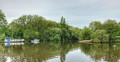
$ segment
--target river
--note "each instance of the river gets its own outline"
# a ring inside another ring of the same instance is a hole
[[[4,45],[0,45],[0,62],[119,62],[120,60],[120,43],[114,43],[110,44],[106,43],[102,44],[89,44],[73,43],[65,43],[63,44],[59,43],[54,43],[50,42],[48,43],[41,43],[34,45],[30,44],[26,44],[21,46],[20,45],[16,46],[5,47]]]

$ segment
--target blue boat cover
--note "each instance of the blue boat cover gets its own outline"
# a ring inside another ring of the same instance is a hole
[[[10,39],[8,37],[7,42],[7,46],[10,46]]]
[[[34,40],[33,38],[32,40]]]

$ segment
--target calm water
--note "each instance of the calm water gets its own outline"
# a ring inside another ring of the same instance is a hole
[[[88,44],[72,43],[73,44],[69,43],[62,44],[58,43],[40,43],[36,45],[28,44],[23,45],[25,46],[14,46],[6,47],[2,45],[0,45],[0,62],[119,62],[120,60],[120,44],[114,44],[116,43],[110,44]]]

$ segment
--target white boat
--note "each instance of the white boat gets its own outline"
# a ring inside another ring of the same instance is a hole
[[[40,43],[39,40],[40,39],[32,39],[31,42],[32,44],[36,44]]]
[[[24,41],[26,40],[22,39],[8,39],[10,38],[6,39],[5,40],[4,42],[5,46],[18,45],[24,45]]]

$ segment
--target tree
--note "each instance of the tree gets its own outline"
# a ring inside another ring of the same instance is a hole
[[[85,40],[90,40],[91,38],[91,31],[88,27],[84,27],[84,28],[82,32],[82,39]]]
[[[1,39],[5,38],[5,35],[7,31],[6,32],[7,28],[7,19],[6,21],[5,16],[3,12],[2,11],[1,9],[0,11],[0,35],[3,35],[0,37]]]
[[[119,30],[118,26],[118,22],[117,24],[116,20],[113,20],[109,19],[105,21],[103,25],[104,29],[106,30],[109,35],[109,42],[114,41],[115,41],[114,37],[116,37],[118,33],[118,28]]]
[[[104,30],[95,30],[97,31],[93,32],[92,37],[92,41],[95,42],[104,42],[109,41],[109,34],[106,34],[108,33]]]
[[[3,13],[1,9],[0,11],[0,29],[1,33],[5,33],[5,30],[7,26],[7,19],[6,21],[4,13]]]
[[[62,43],[65,39],[66,33],[66,22],[64,17],[61,17],[60,24],[61,29],[62,33],[61,37],[61,41]]]
[[[118,28],[118,36],[120,36],[120,23],[119,21]]]
[[[61,39],[62,32],[60,28],[49,28],[47,34],[48,32],[48,37],[47,35],[48,39],[46,40],[51,41],[55,41],[59,42]]]
[[[71,31],[72,31],[71,36],[71,40],[81,40],[81,35],[80,37],[81,33],[81,29],[80,29],[76,27],[74,29],[72,26]]]
[[[64,17],[62,15],[60,22],[61,26],[61,30],[62,29],[66,27],[66,21]]]
[[[91,22],[89,25],[90,29],[94,31],[98,30],[96,29],[101,29],[102,27],[102,25],[100,21],[93,21],[95,22]]]

